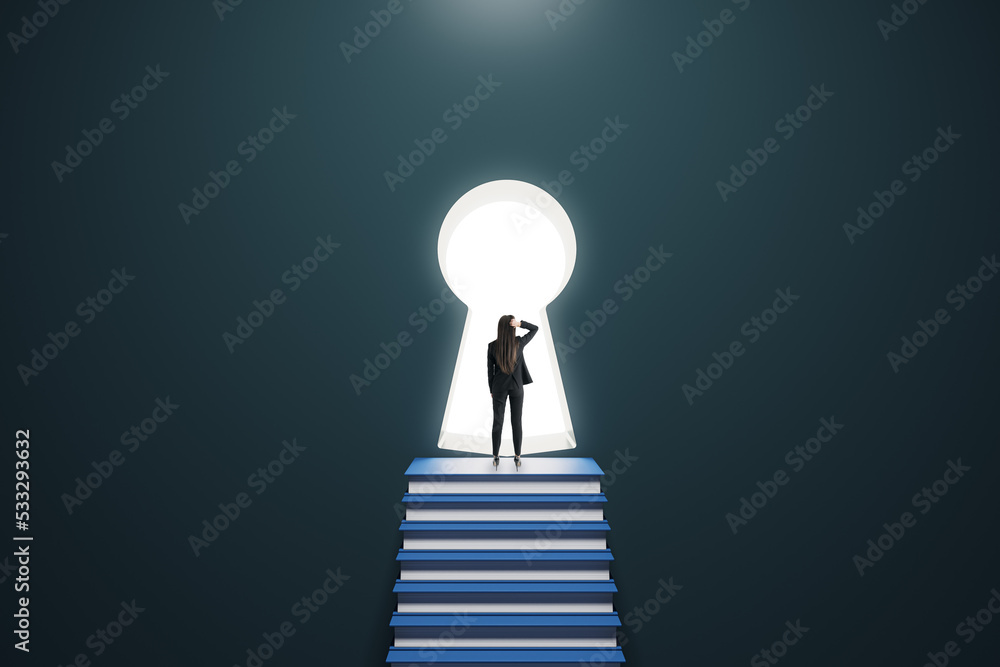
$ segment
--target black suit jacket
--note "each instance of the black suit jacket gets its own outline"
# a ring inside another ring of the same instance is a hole
[[[502,387],[504,383],[512,380],[519,390],[525,385],[533,382],[523,358],[523,348],[534,336],[538,330],[537,326],[521,319],[521,327],[528,330],[527,335],[516,337],[519,342],[515,364],[512,374],[505,374],[497,365],[495,355],[495,341],[489,343],[487,363],[490,394],[494,393],[494,388]]]

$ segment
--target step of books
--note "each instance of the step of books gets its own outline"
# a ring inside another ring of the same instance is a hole
[[[406,469],[407,490],[402,499],[406,514],[399,526],[403,544],[397,555],[401,572],[393,587],[398,606],[390,622],[395,637],[385,662],[408,667],[437,664],[459,667],[485,664],[556,667],[585,664],[613,664],[625,662],[618,640],[621,624],[612,602],[617,589],[609,571],[613,558],[607,546],[608,524],[602,513],[606,498],[599,488],[603,470],[590,458],[524,457],[519,468],[507,457],[494,469],[491,457],[418,458]]]
[[[543,550],[428,550],[400,549],[397,556],[400,567],[401,580],[579,580],[608,580],[610,576],[610,563],[613,559],[609,549]]]

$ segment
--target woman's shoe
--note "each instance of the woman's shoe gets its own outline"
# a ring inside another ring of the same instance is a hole
[[[496,454],[493,458],[493,463],[495,470],[498,466],[499,460],[499,456],[497,455]]]
[[[515,455],[514,460],[515,458],[515,463],[516,467],[519,467],[521,463],[521,459],[520,455]]]

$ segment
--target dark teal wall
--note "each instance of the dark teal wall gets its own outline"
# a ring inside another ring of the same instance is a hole
[[[1000,646],[996,622],[969,639],[955,626],[984,607],[1000,579],[997,540],[996,328],[1000,281],[984,282],[970,301],[950,293],[1000,252],[995,210],[997,9],[988,3],[925,2],[894,31],[878,27],[894,12],[892,2],[563,2],[564,22],[556,0],[408,2],[349,63],[341,45],[388,3],[244,2],[225,11],[220,3],[66,3],[36,31],[23,27],[40,5],[19,0],[0,9],[0,30],[32,36],[0,46],[5,174],[0,246],[3,286],[3,427],[12,486],[16,429],[31,429],[31,653],[10,664],[68,665],[82,652],[97,665],[234,665],[286,620],[296,629],[267,665],[379,665],[389,644],[403,471],[415,456],[433,456],[466,310],[459,302],[424,324],[419,315],[445,288],[436,259],[437,232],[450,204],[479,183],[509,177],[540,185],[571,172],[558,198],[574,223],[578,246],[575,272],[547,313],[557,344],[609,298],[618,310],[560,366],[581,456],[625,471],[606,481],[618,607],[624,618],[655,595],[662,579],[683,586],[658,614],[626,624],[625,655],[634,666],[751,664],[797,620],[810,629],[779,662],[800,665],[920,665],[955,640],[960,666],[993,664]],[[358,396],[349,379],[404,330],[415,340]],[[861,577],[855,559],[906,511],[916,521]],[[240,515],[196,556],[187,538],[242,493]],[[227,344],[223,335],[279,288],[283,299],[244,342]],[[894,368],[888,357],[941,308],[947,320],[912,358]],[[88,638],[133,601],[144,610],[102,654]],[[651,246],[673,254],[629,299],[617,283],[646,261]],[[444,140],[401,183],[384,175],[439,128]],[[306,619],[295,603],[325,582],[327,569],[342,578],[339,591]],[[970,468],[934,503],[912,499],[957,461]],[[844,425],[810,460],[789,453],[815,436],[823,418]],[[599,135],[608,118],[626,126],[595,160],[573,153]],[[728,519],[761,482],[774,495],[743,526]],[[940,129],[959,135],[926,171],[903,164],[934,145]],[[750,322],[774,303],[778,289],[799,297],[765,332]],[[69,172],[53,167],[86,133],[101,142]],[[467,119],[445,111],[475,92],[483,76],[492,90]],[[96,465],[111,474],[80,503],[65,500]],[[319,245],[332,248],[305,281],[289,271]],[[892,204],[860,234],[847,228],[879,197]],[[256,473],[281,453],[284,440],[299,447],[277,477]],[[17,575],[2,561],[8,642]],[[281,130],[262,150],[242,142],[272,121]],[[744,345],[727,370],[708,366],[736,341]],[[145,99],[131,108],[119,97],[146,80]],[[783,117],[809,101],[814,107],[797,129]],[[743,182],[730,171],[754,156],[761,162]],[[227,185],[204,202],[191,191],[213,181]],[[717,377],[688,401],[700,370]],[[156,415],[143,439],[122,433]],[[718,181],[740,185],[721,196]]]

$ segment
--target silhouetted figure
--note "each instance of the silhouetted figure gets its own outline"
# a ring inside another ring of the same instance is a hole
[[[523,358],[522,349],[534,336],[538,330],[537,326],[530,323],[514,320],[514,315],[504,315],[498,321],[497,339],[488,344],[488,378],[493,405],[494,417],[492,431],[493,459],[494,466],[498,466],[500,443],[506,402],[509,395],[511,408],[511,422],[516,466],[520,465],[522,430],[523,385],[530,384],[532,380]],[[515,330],[518,326],[528,330],[528,335],[515,337]]]

